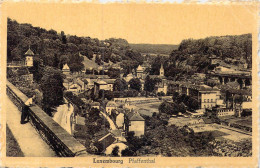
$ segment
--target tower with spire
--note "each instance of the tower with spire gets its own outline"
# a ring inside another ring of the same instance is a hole
[[[25,54],[24,53],[25,57],[25,66],[30,67],[34,66],[33,65],[33,58],[34,54],[32,50],[30,49],[30,45],[29,48]]]
[[[162,63],[161,65],[160,72],[160,76],[164,76],[164,69]]]

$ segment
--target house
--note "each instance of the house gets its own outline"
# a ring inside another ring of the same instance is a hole
[[[211,108],[216,106],[217,104],[217,102],[220,103],[222,102],[218,102],[219,99],[220,101],[220,95],[221,97],[220,90],[215,87],[210,89],[208,88],[201,88],[199,91],[199,98],[200,98],[199,100],[201,104],[201,108]]]
[[[100,109],[100,103],[98,102],[94,102],[90,103],[90,105],[93,109],[94,108]]]
[[[109,155],[111,154],[113,149],[117,146],[119,147],[119,151],[118,153],[119,157],[121,155],[121,151],[127,148],[127,144],[126,146],[125,142],[120,141],[117,137],[119,136],[115,135],[115,132],[111,133],[107,130],[102,130],[95,134],[95,137],[96,141],[94,145],[97,147],[98,151],[107,155]]]
[[[107,90],[113,91],[113,89],[114,83],[116,79],[103,79],[103,82],[104,80],[107,84]]]
[[[96,80],[98,81],[94,82],[94,93],[95,95],[99,93],[100,90],[108,90],[107,83],[105,81],[101,80]]]
[[[114,101],[109,101],[106,105],[106,111],[110,116],[112,111],[114,108],[116,110],[118,106],[117,105]]]
[[[235,114],[235,109],[223,108],[218,108],[217,107],[216,112],[217,117],[230,116],[234,116]]]
[[[166,80],[162,80],[162,82],[156,84],[155,88],[155,92],[158,93],[162,92],[166,95],[167,94],[168,86]]]
[[[25,66],[30,67],[34,66],[33,65],[33,58],[34,54],[32,50],[30,48],[29,46],[29,48],[25,54],[24,53],[25,57]]]
[[[197,98],[197,99],[200,104],[200,108],[202,108],[202,109],[215,107],[217,105],[224,106],[223,101],[218,101],[221,100],[221,96],[220,89],[219,89],[216,87],[212,87],[202,84],[197,85],[195,84],[184,82],[175,82],[175,83],[172,89],[173,89],[181,94],[185,94],[192,97]]]
[[[142,79],[144,78],[144,68],[140,65],[139,65],[136,70],[136,72],[137,78]]]
[[[124,125],[125,127],[125,131],[128,135],[129,132],[134,132],[135,134],[133,135],[140,137],[142,135],[144,135],[145,131],[145,121],[143,117],[141,117],[141,116],[138,112],[134,111],[132,111],[128,112],[125,116],[125,121]]]
[[[79,93],[82,91],[82,86],[76,83],[72,83],[74,84],[69,85],[69,88],[67,90],[72,92]]]
[[[62,69],[63,74],[68,75],[70,74],[70,69],[68,65],[66,64],[65,64]]]

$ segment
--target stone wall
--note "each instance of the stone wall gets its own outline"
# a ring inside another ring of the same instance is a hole
[[[36,105],[29,107],[29,112],[30,122],[40,135],[45,142],[55,151],[57,155],[63,157],[88,156],[90,155],[86,152],[86,148],[81,144],[73,137],[68,133],[58,124],[37,105]],[[22,93],[22,92],[9,82],[7,80],[7,94],[12,101],[18,108],[21,111],[24,104],[28,97]]]

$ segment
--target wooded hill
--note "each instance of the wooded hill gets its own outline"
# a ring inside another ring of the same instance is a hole
[[[96,38],[86,37],[80,37],[72,35],[67,35],[62,30],[59,34],[56,30],[47,30],[39,27],[35,27],[29,24],[21,24],[15,21],[8,18],[7,31],[7,61],[18,61],[23,60],[24,54],[30,46],[31,50],[42,60],[44,65],[62,68],[62,66],[67,62],[72,71],[79,71],[84,69],[83,60],[83,56],[85,56],[91,60],[95,61],[97,64],[101,65],[104,63],[114,63],[121,62],[125,59],[125,62],[131,63],[137,66],[143,62],[143,58],[139,52],[132,50],[127,41],[123,39],[116,39],[112,38],[104,40],[100,40]],[[92,57],[94,54],[98,55],[94,58]]]
[[[141,53],[145,53],[162,54],[169,55],[172,51],[173,50],[178,49],[178,45],[162,44],[130,44],[130,47],[136,50]]]
[[[247,69],[251,69],[252,65],[252,34],[244,34],[242,35],[231,36],[209,37],[204,39],[200,39],[196,40],[192,39],[183,40],[177,49],[172,51],[169,58],[159,57],[155,59],[152,65],[152,69],[156,75],[161,63],[164,63],[165,72],[166,76],[170,76],[173,77],[191,75],[197,72],[206,73],[215,67],[210,63],[210,58],[213,57],[217,58],[222,61],[226,65],[231,65],[239,67],[243,67],[243,65],[248,64]]]

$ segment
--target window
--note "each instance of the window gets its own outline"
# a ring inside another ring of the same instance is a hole
[[[209,98],[208,101],[209,103]]]
[[[213,102],[213,99],[211,99],[211,102]]]
[[[206,99],[204,99],[204,102],[206,102]]]

